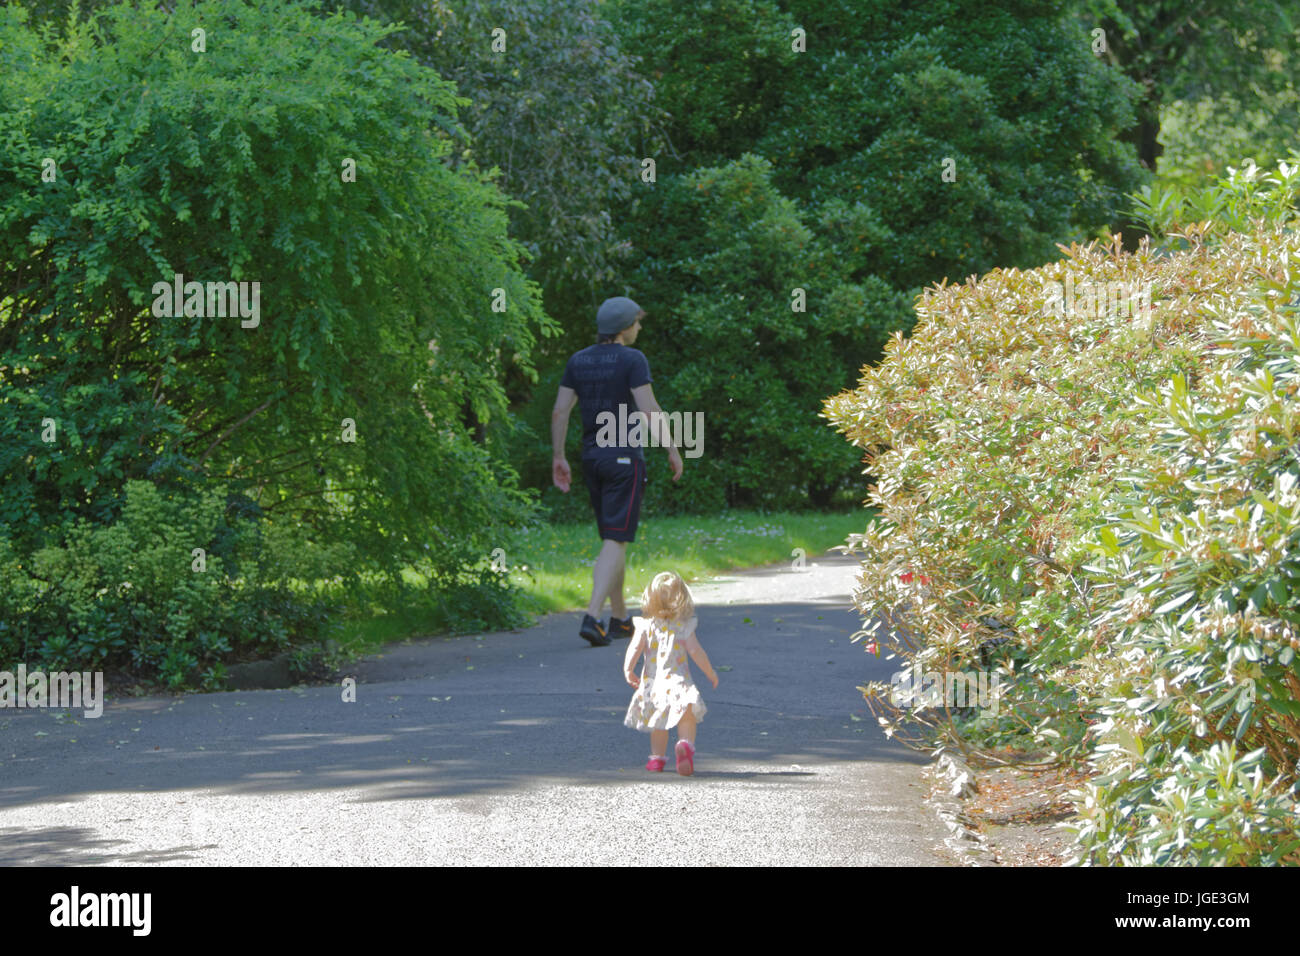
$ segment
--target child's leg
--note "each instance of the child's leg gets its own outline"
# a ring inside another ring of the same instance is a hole
[[[677,726],[678,732],[678,739],[688,741],[693,747],[695,743],[695,738],[697,722],[692,710],[688,709],[681,718]]]
[[[666,730],[651,730],[652,757],[665,757],[668,742],[669,732]]]

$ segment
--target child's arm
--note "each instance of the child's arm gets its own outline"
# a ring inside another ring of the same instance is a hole
[[[640,680],[639,676],[634,673],[636,663],[646,648],[646,630],[638,625],[635,635],[629,643],[623,664],[626,681],[634,688],[639,686]]]
[[[712,686],[716,689],[718,685],[718,677],[711,664],[707,654],[700,643],[696,635],[693,631],[685,643],[687,651],[691,658],[711,682]]]

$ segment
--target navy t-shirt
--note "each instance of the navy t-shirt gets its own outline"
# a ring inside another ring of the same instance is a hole
[[[607,435],[612,434],[616,442],[622,437],[619,433],[620,405],[624,406],[623,418],[627,421],[627,431],[632,432],[631,414],[638,409],[630,390],[652,382],[647,359],[638,349],[615,343],[593,345],[574,354],[568,361],[561,384],[575,391],[579,403],[583,427],[582,454],[583,458],[627,456],[644,457],[641,447],[613,445],[601,448],[597,443],[597,435],[601,429],[596,416],[608,411],[613,417],[613,428],[605,430]],[[641,429],[644,442],[649,439],[648,422]]]

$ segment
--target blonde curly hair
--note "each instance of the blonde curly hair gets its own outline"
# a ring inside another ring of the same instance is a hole
[[[651,583],[644,591],[641,598],[641,616],[662,618],[674,621],[682,621],[690,618],[694,613],[695,607],[693,598],[687,585],[676,572],[666,571],[657,574]]]

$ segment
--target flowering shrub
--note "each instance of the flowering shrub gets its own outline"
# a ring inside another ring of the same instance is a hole
[[[1300,747],[1300,680],[1297,676],[1300,612],[1300,458],[1296,457],[1300,432],[1300,316],[1281,294],[1292,295],[1288,284],[1265,277],[1255,297],[1213,321],[1212,372],[1203,375],[1195,393],[1181,375],[1158,394],[1137,399],[1152,410],[1157,467],[1125,477],[1107,511],[1107,522],[1088,538],[1099,558],[1085,570],[1114,597],[1091,622],[1090,636],[1106,650],[1085,659],[1071,681],[1100,704],[1099,744],[1093,759],[1109,786],[1090,788],[1078,833],[1094,856],[1118,855],[1127,862],[1149,864],[1192,855],[1197,863],[1214,862],[1224,830],[1241,835],[1233,847],[1255,846],[1263,859],[1297,858],[1295,786]],[[1149,808],[1154,823],[1137,830],[1124,817],[1134,804]],[[1215,792],[1194,815],[1186,810],[1195,793],[1208,787]],[[1214,752],[1193,758],[1209,742]],[[1250,777],[1248,788],[1230,783]]]
[[[1114,246],[1070,247],[1064,260],[1030,271],[996,270],[977,282],[936,286],[920,297],[914,334],[892,338],[881,365],[864,370],[859,388],[826,400],[825,415],[867,455],[879,520],[851,543],[866,554],[855,603],[870,619],[858,636],[932,674],[996,668],[1002,693],[998,707],[982,715],[892,705],[887,684],[862,688],[886,731],[915,746],[957,745],[978,758],[1092,761],[1098,775],[1078,797],[1080,858],[1090,862],[1296,862],[1300,695],[1296,659],[1300,524],[1295,396],[1300,346],[1296,307],[1300,237],[1276,223],[1248,234],[1226,233],[1214,247],[1201,242],[1205,230],[1184,230],[1187,249],[1162,257],[1147,243],[1130,256]]]

